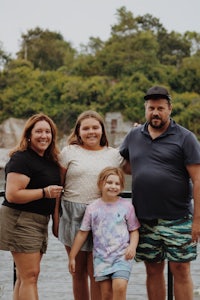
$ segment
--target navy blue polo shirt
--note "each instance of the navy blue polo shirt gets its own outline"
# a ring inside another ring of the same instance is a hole
[[[200,145],[197,139],[193,133],[171,120],[167,131],[153,140],[147,130],[148,123],[132,129],[125,138],[120,148],[120,152],[123,157],[131,162],[132,176],[132,184],[133,202],[138,218],[147,220],[160,218],[165,219],[174,219],[181,218],[192,212],[192,204],[191,181],[186,166],[192,164],[200,164]]]

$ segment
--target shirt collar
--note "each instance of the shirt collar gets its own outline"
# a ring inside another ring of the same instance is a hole
[[[176,134],[175,133],[176,122],[172,119],[170,117],[170,123],[166,131],[159,136],[159,137],[168,135],[172,134]],[[149,135],[148,128],[148,122],[145,122],[141,127],[141,132],[146,135]]]

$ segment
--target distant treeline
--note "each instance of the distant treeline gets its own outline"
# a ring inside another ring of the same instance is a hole
[[[78,114],[87,109],[94,109],[104,115],[108,112],[121,112],[126,120],[140,123],[144,121],[144,104],[143,97],[146,90],[153,85],[159,84],[169,89],[173,100],[173,118],[178,122],[191,130],[200,138],[200,33],[188,31],[183,34],[174,31],[168,32],[163,26],[158,19],[149,14],[135,17],[132,12],[128,11],[124,6],[117,10],[117,22],[112,26],[109,40],[103,41],[97,37],[91,37],[86,45],[82,45],[79,51],[72,47],[70,42],[65,41],[61,34],[37,27],[21,35],[21,44],[15,60],[0,47],[0,62],[1,66],[0,85],[0,122],[10,117],[22,118],[24,119],[37,112],[44,112],[54,119],[60,130],[67,133],[73,125]]]

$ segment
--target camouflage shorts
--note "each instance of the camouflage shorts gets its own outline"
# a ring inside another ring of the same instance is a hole
[[[191,237],[192,220],[192,216],[190,215],[181,219],[174,220],[170,220],[158,219],[150,221],[140,221],[141,225],[139,229],[140,234],[139,243],[137,249],[136,257],[136,261],[160,262],[166,259],[169,261],[178,262],[188,262],[196,259],[197,253],[197,248],[196,244],[192,242]]]

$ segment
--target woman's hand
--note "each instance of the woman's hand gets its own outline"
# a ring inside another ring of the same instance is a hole
[[[50,185],[44,188],[45,194],[45,198],[58,198],[60,197],[63,190],[63,186],[55,185]]]
[[[27,187],[30,181],[30,178],[23,174],[12,172],[8,173],[6,183],[6,198],[8,202],[13,203],[21,204],[30,202],[36,200],[38,200],[44,197],[47,198],[55,198],[60,197],[63,189],[63,187],[58,185],[50,185],[44,188],[27,189]]]

